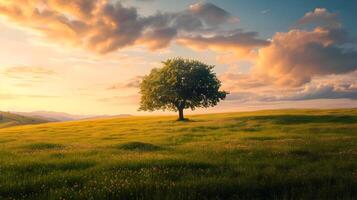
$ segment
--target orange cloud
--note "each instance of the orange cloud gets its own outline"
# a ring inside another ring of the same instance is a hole
[[[259,54],[255,71],[266,75],[272,79],[276,84],[286,86],[298,86],[311,81],[312,78],[318,76],[332,74],[338,74],[350,72],[357,69],[357,51],[348,51],[336,45],[342,42],[336,35],[339,30],[332,30],[319,27],[311,31],[301,30],[292,30],[286,33],[279,33],[275,34],[270,45],[259,50]]]
[[[130,95],[126,96],[115,96],[104,98],[96,99],[100,102],[103,102],[118,105],[138,105],[140,101],[140,95]]]
[[[243,102],[250,101],[266,102],[281,101],[294,101],[318,99],[357,99],[357,84],[356,80],[357,66],[357,51],[343,47],[354,42],[349,36],[342,26],[336,26],[337,15],[330,13],[325,9],[318,9],[305,15],[299,22],[302,25],[319,22],[320,25],[311,30],[307,29],[297,28],[291,30],[287,32],[276,33],[272,38],[270,44],[259,49],[251,73],[245,74],[235,73],[231,71],[220,75],[220,79],[223,87],[227,88],[231,93],[226,100]]]
[[[56,72],[50,69],[49,69],[42,67],[23,66],[19,66],[17,67],[13,67],[5,68],[3,72],[1,73],[5,76],[9,78],[22,79],[26,78],[37,79],[41,79],[47,76],[56,74]]]
[[[334,74],[345,74],[357,70],[357,51],[343,47],[344,45],[353,43],[346,32],[338,23],[336,14],[330,13],[325,9],[320,8],[306,14],[303,18],[298,21],[298,24],[302,24],[319,23],[317,27],[312,30],[300,29],[294,29],[287,32],[276,33],[273,37],[270,45],[259,50],[256,67],[253,69],[257,73],[262,74],[269,77],[276,85],[297,87],[309,82],[314,78]]]
[[[252,48],[266,44],[268,42],[254,38],[257,33],[250,33],[236,32],[231,35],[222,35],[223,26],[228,24],[237,23],[238,19],[223,9],[211,3],[197,3],[182,11],[169,13],[159,12],[153,15],[145,17],[138,13],[136,8],[130,7],[124,7],[120,1],[100,0],[30,0],[16,1],[0,0],[0,14],[6,17],[11,21],[21,26],[33,29],[41,33],[46,37],[52,40],[62,43],[84,48],[102,54],[110,52],[133,45],[144,45],[153,50],[167,47],[173,41],[179,38],[182,45],[199,48],[206,47],[217,50],[227,48],[234,49],[235,52],[242,52],[247,55]],[[210,39],[202,35],[207,33],[216,35]]]
[[[123,82],[111,85],[108,89],[113,90],[120,89],[135,88],[139,88],[140,84],[142,80],[143,76],[136,76],[130,79],[125,82]]]
[[[341,27],[341,23],[340,23],[338,14],[334,13],[330,13],[326,8],[316,8],[315,10],[307,13],[295,24],[299,26],[302,25],[309,24],[313,23],[322,24],[325,26],[334,27],[336,28]]]
[[[184,36],[179,38],[177,42],[182,45],[190,47],[197,50],[206,50],[208,49],[219,52],[228,52],[233,53],[233,55],[236,59],[243,58],[253,58],[256,54],[255,49],[261,47],[269,45],[269,41],[261,39],[256,38],[257,36],[257,32],[250,32],[234,31],[224,35],[216,35],[204,37],[205,36]]]
[[[220,77],[223,87],[228,88],[231,93],[227,96],[227,101],[241,102],[271,102],[294,101],[300,101],[318,99],[348,99],[357,100],[357,81],[355,78],[357,74],[357,70],[348,74],[336,75],[330,75],[313,79],[311,82],[299,87],[277,87],[270,82],[255,76],[252,74],[224,74]]]
[[[231,92],[244,91],[251,91],[253,88],[257,93],[257,89],[260,89],[265,87],[266,86],[270,86],[270,84],[263,79],[263,77],[256,76],[252,74],[248,74],[230,73],[225,73],[221,75],[220,74],[219,78],[222,82],[222,87],[226,90]]]

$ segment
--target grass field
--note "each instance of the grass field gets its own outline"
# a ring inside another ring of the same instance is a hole
[[[134,117],[85,121],[54,123],[20,126],[0,129],[0,199],[357,199],[357,109],[343,110],[288,110],[217,114],[189,116],[190,122],[176,122],[174,117]]]

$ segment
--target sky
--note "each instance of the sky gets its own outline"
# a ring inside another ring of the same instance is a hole
[[[214,71],[222,83],[222,88],[230,93],[226,99],[213,108],[197,110],[193,113],[240,111],[266,109],[295,108],[334,108],[357,107],[357,37],[356,14],[357,2],[353,0],[308,0],[209,0],[205,1],[183,0],[38,0],[0,0],[0,110],[28,112],[41,110],[63,112],[78,114],[132,114],[137,115],[162,114],[162,112],[147,113],[138,111],[140,99],[139,86],[141,78],[155,68],[161,67],[164,60],[175,57],[181,57],[199,60],[210,65],[215,65]]]

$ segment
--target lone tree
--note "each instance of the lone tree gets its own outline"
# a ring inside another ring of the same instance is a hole
[[[164,66],[161,68],[154,68],[149,75],[144,76],[140,86],[141,100],[139,110],[147,111],[160,110],[158,109],[177,111],[179,112],[179,116],[178,120],[184,120],[183,110],[189,108],[193,110],[197,107],[202,107],[206,108],[215,106],[219,101],[224,99],[228,93],[224,91],[219,90],[221,84],[213,71],[214,66],[207,65],[199,61],[180,58],[174,58],[162,62]]]

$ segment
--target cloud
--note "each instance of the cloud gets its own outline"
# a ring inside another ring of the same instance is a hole
[[[270,11],[270,9],[265,9],[267,10],[262,10],[260,13],[263,15],[265,15],[269,13]]]
[[[96,99],[100,102],[111,103],[111,104],[120,105],[135,105],[139,104],[140,100],[140,95],[130,95],[126,96],[115,96],[104,98]]]
[[[138,43],[145,44],[149,49],[154,50],[161,49],[165,47],[169,46],[169,45],[173,39],[177,34],[177,30],[173,28],[163,28],[161,29],[156,29],[150,30],[143,34],[143,38],[142,36],[138,41]]]
[[[42,67],[24,66],[18,66],[16,67],[9,67],[4,69],[2,73],[5,76],[9,78],[21,79],[22,78],[27,78],[29,77],[33,79],[41,79],[48,76],[55,75],[56,73],[55,71],[47,68]]]
[[[332,27],[337,28],[341,26],[341,25],[338,14],[334,13],[330,13],[326,8],[316,8],[315,10],[307,13],[295,24],[299,26],[309,24],[320,24],[320,25]]]
[[[316,86],[309,86],[307,87],[302,91],[294,95],[282,98],[279,100],[289,100],[293,101],[300,100],[321,99],[338,99],[342,98],[351,99],[357,99],[357,88],[353,88],[355,87],[340,89],[342,88],[337,88],[333,85],[320,85]]]
[[[211,3],[198,3],[190,5],[189,10],[192,13],[196,16],[202,19],[204,23],[211,26],[215,26],[226,23],[227,22],[237,23],[240,19],[236,17],[233,17],[226,11],[222,9]]]
[[[218,79],[222,81],[222,86],[225,90],[233,92],[238,91],[242,91],[256,89],[267,86],[268,84],[260,77],[255,76],[251,74],[228,73],[227,73],[223,73],[225,74],[220,75]]]
[[[259,50],[255,72],[266,75],[277,85],[284,86],[297,87],[310,82],[313,78],[333,74],[343,74],[351,72],[357,69],[357,51],[344,47],[353,42],[343,28],[329,27],[324,27],[318,26],[312,30],[298,29],[294,29],[287,32],[276,33],[273,37],[269,46],[264,47]],[[302,23],[307,23],[315,17],[331,18],[325,16],[335,16],[322,9],[304,16]]]
[[[244,91],[233,92],[227,96],[227,101],[246,102],[265,102],[288,101],[298,101],[320,99],[348,99],[357,100],[357,88],[351,88],[342,90],[337,88],[333,85],[320,85],[316,86],[315,85],[311,86],[308,86],[299,91],[295,92],[287,93],[280,92],[272,93],[260,93]]]
[[[184,36],[179,38],[178,41],[179,44],[190,47],[197,50],[204,50],[209,49],[220,52],[232,52],[238,57],[253,55],[255,54],[254,49],[265,46],[269,45],[269,42],[267,40],[259,39],[257,37],[257,32],[244,32],[237,30],[226,34],[222,34],[204,37],[199,35],[197,36]]]
[[[16,94],[0,93],[0,99],[9,99],[26,98],[57,98],[58,96],[41,95],[30,95],[20,94]]]
[[[103,54],[134,45],[143,45],[152,50],[168,47],[172,41],[180,38],[181,44],[193,47],[188,41],[196,42],[196,46],[206,46],[210,43],[217,43],[208,46],[213,48],[225,46],[241,50],[248,51],[257,46],[268,43],[265,41],[256,39],[256,33],[250,32],[236,32],[230,35],[220,35],[221,30],[231,29],[230,26],[237,24],[239,20],[223,9],[211,3],[197,3],[190,6],[186,10],[175,12],[159,12],[150,16],[141,16],[135,7],[124,7],[120,1],[100,0],[27,0],[20,3],[17,1],[0,1],[0,14],[6,17],[11,21],[23,27],[26,27],[37,31],[47,38],[61,43],[79,47]],[[211,37],[207,37],[207,35],[215,35]]]
[[[259,49],[256,63],[251,72],[245,74],[231,71],[222,74],[218,77],[222,81],[222,85],[226,90],[232,93],[226,97],[228,101],[245,102],[251,101],[262,102],[291,101],[318,99],[356,99],[357,93],[357,83],[355,78],[357,75],[357,53],[353,50],[343,48],[343,45],[349,42],[348,34],[342,29],[338,29],[321,27],[317,27],[313,30],[295,29],[291,30],[285,33],[276,33],[268,46]]]
[[[249,92],[234,92],[227,95],[226,101],[233,101],[242,103],[245,102],[250,102],[257,101],[261,100],[261,99],[260,95],[255,93]]]
[[[141,81],[143,77],[144,76],[137,76],[133,78],[128,80],[128,81],[120,83],[114,84],[109,87],[108,88],[108,89],[113,90],[121,89],[134,88],[139,88]]]
[[[284,99],[291,100],[298,100],[321,99],[337,99],[341,98],[352,99],[357,99],[357,79],[355,78],[357,75],[357,70],[350,73],[338,75],[330,75],[315,79],[310,83],[302,87],[302,89],[287,97]]]
[[[294,101],[299,101],[319,99],[346,99],[357,100],[357,79],[355,78],[357,74],[357,70],[348,74],[334,75],[330,75],[314,79],[309,83],[302,86],[293,88],[289,87],[277,87],[271,84],[267,81],[251,74],[234,74],[226,73],[220,76],[220,79],[223,87],[230,86],[231,92],[227,97],[227,101],[246,102],[261,102]]]
[[[126,8],[119,2],[113,4],[106,0],[77,0],[73,1],[61,0],[47,0],[43,1],[35,0],[27,0],[27,3],[19,3],[13,2],[6,4],[0,2],[0,13],[16,23],[36,30],[43,34],[48,38],[76,46],[78,46],[100,53],[106,53],[134,44],[136,40],[140,37],[145,25],[138,15],[136,8]]]

